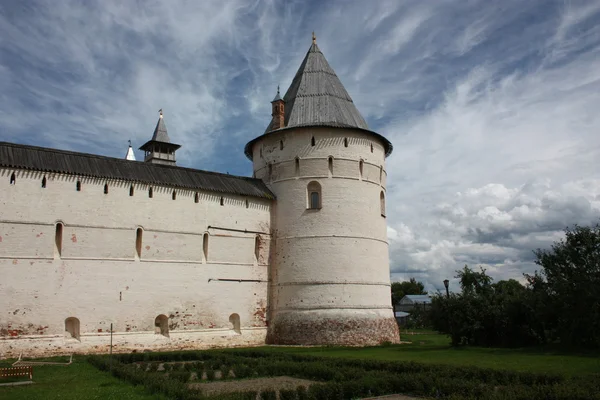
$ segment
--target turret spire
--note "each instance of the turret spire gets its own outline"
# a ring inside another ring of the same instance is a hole
[[[159,117],[151,140],[145,143],[140,149],[144,151],[145,153],[144,161],[147,162],[163,164],[175,165],[175,151],[181,146],[177,144],[171,143],[163,116],[163,111],[162,107],[159,111]]]
[[[315,44],[316,44],[316,36],[314,30],[312,33],[312,43]]]
[[[128,140],[128,144],[129,144],[126,156],[126,160],[135,161],[136,161],[135,155],[131,144],[131,140]]]

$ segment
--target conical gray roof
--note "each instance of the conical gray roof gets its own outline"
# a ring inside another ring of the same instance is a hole
[[[153,134],[152,140],[155,141],[167,143],[170,143],[170,139],[168,135],[166,126],[164,120],[161,113]]]
[[[316,43],[313,43],[306,55],[291,84],[283,99],[285,103],[285,128],[304,126],[330,126],[359,128],[369,130],[368,125],[354,104],[348,93],[320,50]],[[273,130],[271,123],[265,132]]]

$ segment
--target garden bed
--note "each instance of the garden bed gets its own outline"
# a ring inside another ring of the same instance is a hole
[[[209,396],[217,394],[237,392],[246,392],[250,391],[259,393],[270,390],[278,392],[282,390],[292,390],[296,391],[298,387],[302,386],[306,388],[315,383],[314,381],[284,376],[277,377],[268,377],[260,378],[225,381],[218,381],[202,383],[191,383],[187,385],[193,389],[200,390],[205,395]]]

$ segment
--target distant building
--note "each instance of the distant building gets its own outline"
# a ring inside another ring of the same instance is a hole
[[[431,297],[428,295],[406,295],[399,301],[395,308],[397,312],[406,312],[410,313],[413,309],[419,308],[424,309],[430,307],[431,303]]]

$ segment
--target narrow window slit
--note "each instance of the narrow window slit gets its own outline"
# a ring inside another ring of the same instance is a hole
[[[16,176],[14,172],[13,172],[10,177],[10,185],[15,185],[16,181]]]
[[[108,184],[105,184],[104,187],[104,194],[108,194]]]
[[[134,187],[135,186],[131,185],[129,191],[129,196],[133,196],[134,194]]]
[[[42,180],[41,186],[42,188],[46,188],[47,182],[46,176],[44,176]]]

